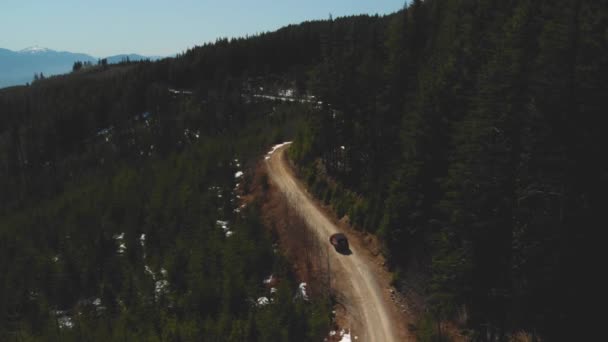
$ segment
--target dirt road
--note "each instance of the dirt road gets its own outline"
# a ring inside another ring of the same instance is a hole
[[[393,303],[387,299],[388,285],[386,279],[378,279],[377,273],[386,271],[374,269],[383,267],[370,261],[367,255],[351,244],[352,255],[344,255],[331,250],[328,256],[332,271],[332,287],[338,294],[339,300],[344,302],[349,320],[349,329],[358,337],[358,341],[388,342],[409,340],[408,336],[404,336],[397,327],[405,322],[397,322],[398,318]],[[285,196],[288,200],[291,207],[295,209],[305,220],[308,226],[315,234],[322,246],[329,245],[329,236],[340,229],[315,205],[314,200],[304,189],[303,185],[293,176],[285,157],[285,151],[289,144],[287,143],[275,149],[266,158],[266,162],[269,178]]]

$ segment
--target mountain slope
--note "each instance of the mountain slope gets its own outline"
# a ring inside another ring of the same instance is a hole
[[[97,58],[81,53],[61,52],[43,48],[30,48],[15,52],[4,48],[0,53],[0,87],[23,84],[31,82],[35,73],[42,73],[47,76],[65,73],[71,70],[74,62],[81,61],[96,62]]]
[[[34,74],[42,73],[46,76],[61,74],[71,71],[74,63],[78,61],[96,63],[100,59],[87,54],[57,51],[51,49],[34,46],[18,51],[13,51],[6,49],[0,49],[0,88],[15,85],[25,84],[32,81]],[[155,60],[160,58],[156,56],[151,57],[135,54],[122,54],[113,56],[107,57],[108,63],[119,63],[128,59],[130,61],[139,61],[148,59]]]

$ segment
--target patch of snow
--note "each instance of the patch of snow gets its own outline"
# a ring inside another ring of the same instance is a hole
[[[57,318],[58,324],[60,328],[65,328],[69,329],[73,328],[74,325],[73,321],[71,317],[66,315],[67,316],[62,316]]]
[[[333,336],[336,335],[336,331],[333,330],[329,332],[329,336]]]
[[[279,90],[279,96],[288,97],[292,97],[294,94],[294,90],[292,89],[286,89],[282,90]]]
[[[263,280],[264,285],[265,284],[269,284],[274,281],[274,276],[272,273],[270,276]]]
[[[302,297],[304,300],[308,300],[307,289],[306,291],[307,283],[303,282],[304,283],[300,283],[299,288],[299,293]]]
[[[166,293],[169,285],[169,283],[168,281],[163,279],[164,280],[160,280],[156,281],[155,286],[155,293],[157,297],[161,295]]]
[[[151,275],[154,280],[156,276],[155,274],[150,268],[148,265],[145,265],[145,272]]]
[[[140,243],[143,249],[144,246],[145,247],[146,236],[147,235],[142,233],[140,237]]]
[[[96,298],[92,303],[93,305],[98,307],[99,306],[101,305],[101,300],[100,298]]]
[[[270,290],[270,293],[273,294],[277,292],[278,290],[276,288],[272,287]]]
[[[257,305],[260,306],[268,305],[270,302],[268,298],[266,297],[261,297],[257,299]]]
[[[69,329],[73,328],[74,324],[72,317],[68,315],[65,311],[60,310],[56,310],[52,312],[56,317],[58,325],[60,329],[65,329],[65,328]]]
[[[166,277],[168,273],[166,269],[162,268],[161,268],[160,272],[163,277]]]
[[[341,342],[350,342],[352,341],[350,332],[347,332],[343,329],[340,333],[341,338],[340,341]]]
[[[227,230],[229,229],[228,226],[228,221],[217,220],[216,222],[223,230]]]
[[[193,93],[192,91],[184,90],[178,90],[170,88],[168,89],[169,93],[176,95],[192,95]]]
[[[243,176],[243,172],[241,171],[237,171],[235,174],[235,178],[239,178]]]
[[[234,234],[232,231],[229,230],[225,232],[225,236],[228,237],[229,237]]]
[[[52,258],[52,259],[54,263],[57,263],[59,260],[59,255],[57,255]]]
[[[123,254],[126,250],[127,249],[126,245],[123,240],[124,240],[124,233],[125,235],[124,231],[123,233],[113,235],[113,237],[118,243],[119,244],[118,249],[118,254]]]
[[[343,145],[339,147],[343,150],[345,150],[345,146]]]

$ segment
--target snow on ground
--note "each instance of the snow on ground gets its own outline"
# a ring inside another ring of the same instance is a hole
[[[288,97],[293,97],[294,95],[294,90],[292,89],[286,89],[282,90],[279,90],[279,96]]]
[[[263,280],[264,285],[265,284],[269,284],[273,282],[274,280],[274,276],[272,273],[270,276]]]
[[[229,228],[228,223],[228,221],[217,220],[216,222],[225,232],[226,237],[228,237],[234,234]]]
[[[340,342],[351,342],[352,340],[350,332],[346,332],[344,329],[340,332],[341,338]],[[355,339],[357,339],[356,336]]]
[[[237,171],[235,174],[235,178],[239,178],[243,176],[243,172],[241,171]]]
[[[140,243],[143,249],[145,246],[146,235],[145,234],[141,234],[140,239]]]
[[[73,328],[74,324],[72,317],[68,315],[65,311],[60,310],[56,310],[52,312],[55,317],[56,317],[59,328],[62,329],[66,328],[69,329]]]
[[[155,274],[150,268],[148,265],[145,265],[145,272],[151,275],[154,280],[156,276]]]
[[[168,89],[169,93],[177,95],[192,95],[193,93],[192,91],[184,90],[178,90],[170,88]]]
[[[158,300],[160,296],[167,293],[168,292],[169,282],[165,279],[158,279],[158,281],[156,275],[146,264],[145,268],[146,272],[150,274],[155,282],[155,299]],[[160,273],[162,278],[166,278],[168,274],[167,270],[163,268],[161,268]]]
[[[272,287],[270,290],[270,293],[273,294],[277,292],[277,288]]]
[[[320,101],[316,101],[314,97],[308,96],[303,98],[299,98],[293,97],[293,92],[289,93],[290,92],[280,92],[278,96],[258,94],[253,95],[254,98],[259,98],[276,101],[289,102],[309,103],[321,106],[320,105],[324,104]]]
[[[169,285],[169,281],[163,279],[161,280],[156,281],[155,286],[155,293],[157,298],[157,300],[159,296],[166,293]]]
[[[306,291],[307,285],[307,283],[303,282],[304,283],[300,283],[299,288],[299,293],[304,300],[308,300],[307,289]]]
[[[127,248],[125,243],[124,242],[124,232],[122,233],[113,235],[113,237],[117,242],[119,246],[118,245],[118,249],[117,253],[121,255],[125,252]]]
[[[270,302],[268,298],[266,297],[261,297],[257,299],[257,305],[260,306],[268,305]]]

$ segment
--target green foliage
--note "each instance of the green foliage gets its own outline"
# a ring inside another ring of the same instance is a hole
[[[271,253],[270,239],[261,231],[254,208],[234,214],[235,156],[245,165],[264,153],[269,145],[296,137],[289,153],[312,191],[360,228],[380,234],[397,284],[426,295],[429,311],[419,326],[421,340],[442,338],[436,323],[464,309],[473,338],[499,340],[518,330],[536,331],[546,340],[581,339],[586,307],[593,299],[583,280],[596,271],[586,267],[595,257],[590,242],[596,240],[608,179],[603,148],[608,145],[602,123],[608,66],[606,38],[607,12],[603,1],[413,1],[408,7],[390,16],[361,16],[303,23],[249,38],[225,39],[192,49],[174,59],[116,65],[78,66],[71,75],[46,78],[38,74],[33,85],[0,91],[0,339],[99,340],[319,340],[328,323],[329,304],[324,300],[306,304],[292,301],[293,284],[281,259]],[[259,280],[271,271],[284,276],[274,304],[256,308],[247,301],[263,293]],[[255,95],[292,87],[305,103],[264,100]],[[82,312],[72,329],[59,329],[54,311]],[[106,309],[98,313],[79,301],[99,297]],[[215,222],[228,219],[235,234],[227,239]],[[158,280],[167,280],[170,289],[161,296],[154,291]],[[166,279],[152,279],[146,264],[157,277],[166,268]],[[411,273],[421,273],[422,281],[410,282]],[[146,248],[139,246],[140,234],[146,234]],[[122,242],[127,247],[123,254],[116,253]],[[124,233],[121,243],[114,236]]]
[[[136,63],[112,66],[101,61],[100,67],[82,68],[69,76],[46,79],[29,88],[17,88],[1,92],[0,151],[13,151],[2,158],[2,186],[12,193],[0,193],[0,271],[0,340],[108,341],[112,340],[171,341],[233,341],[319,340],[329,329],[330,307],[321,305],[326,299],[294,300],[297,286],[286,262],[273,251],[272,240],[260,223],[256,203],[242,209],[234,188],[248,180],[235,179],[235,171],[247,171],[269,146],[294,134],[308,106],[283,106],[265,102],[244,102],[240,89],[200,84],[208,94],[173,94],[162,75],[163,63]],[[280,280],[281,288],[275,295],[261,281],[272,273]],[[263,295],[273,300],[263,307],[255,303]],[[228,237],[219,221],[227,221]],[[176,66],[185,60],[173,61]]]
[[[498,3],[455,1],[416,1],[398,14],[377,22],[361,20],[352,26],[329,25],[326,30],[321,63],[311,73],[311,87],[324,104],[297,135],[291,154],[314,193],[332,206],[340,216],[347,213],[357,225],[381,235],[390,263],[409,292],[412,288],[409,277],[416,272],[426,281],[413,289],[425,295],[433,321],[453,318],[462,307],[467,313],[466,325],[475,331],[474,335],[499,340],[519,329],[539,332],[548,339],[561,339],[586,329],[575,313],[585,311],[574,297],[562,303],[563,294],[588,292],[578,280],[591,270],[582,266],[594,259],[589,244],[596,235],[592,218],[599,218],[602,199],[600,188],[606,189],[606,166],[597,162],[607,138],[599,128],[604,107],[601,94],[608,70],[606,55],[606,9],[595,3],[581,1],[543,2],[515,1]],[[437,339],[431,323],[423,340]],[[358,49],[348,49],[354,41]]]

